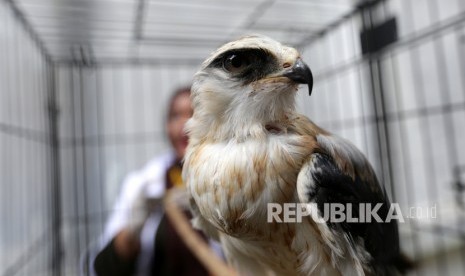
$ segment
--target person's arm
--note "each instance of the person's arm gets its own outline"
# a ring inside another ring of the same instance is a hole
[[[141,245],[140,236],[144,225],[154,208],[153,199],[148,198],[146,194],[144,180],[137,174],[132,174],[125,179],[122,190],[106,228],[104,236],[105,245],[100,251],[94,261],[94,269],[97,275],[133,275],[136,270],[138,262],[138,257],[141,250]]]
[[[140,241],[136,238],[127,230],[122,230],[104,249],[100,251],[95,260],[94,265],[94,269],[97,275],[112,275],[119,276],[134,275],[136,268],[137,259],[140,249]]]
[[[127,225],[119,232],[115,236],[111,241],[104,249],[100,251],[95,260],[94,267],[97,275],[133,275],[135,272],[137,261],[141,248],[140,235],[142,228],[150,213],[149,201],[141,191],[141,195],[137,197],[134,201],[130,212],[131,216],[127,221]]]
[[[117,235],[113,241],[115,250],[118,255],[123,259],[127,260],[131,260],[135,259],[138,255],[140,251],[141,244],[139,238],[134,236],[128,229],[124,229],[119,233]]]

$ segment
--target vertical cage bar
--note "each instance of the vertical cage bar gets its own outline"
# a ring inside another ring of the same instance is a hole
[[[56,82],[55,78],[56,74],[56,69],[53,64],[49,64],[48,72],[47,85],[49,93],[48,98],[49,126],[50,135],[51,165],[51,188],[52,228],[53,237],[52,248],[52,275],[57,276],[61,275],[62,272],[61,265],[63,249],[62,250],[61,235],[62,224],[61,217],[61,204],[60,161],[60,155],[59,150],[60,144],[59,139],[58,112],[59,114],[56,91]]]
[[[75,170],[72,170],[73,174],[73,181],[74,193],[73,191],[74,199],[74,220],[70,220],[70,224],[74,224],[76,243],[76,256],[79,256],[81,251],[81,243],[80,226],[81,228],[80,219],[80,215],[79,208],[80,210],[79,197],[77,166],[78,162],[77,157],[77,138],[76,125],[75,102],[75,95],[77,90],[75,82],[75,69],[73,65],[69,65],[67,68],[69,75],[69,94],[71,106],[70,106],[72,137],[68,140],[70,141],[69,145],[72,150],[72,166]]]
[[[97,128],[97,132],[98,164],[99,168],[98,177],[98,185],[100,197],[100,201],[99,205],[100,211],[99,219],[100,225],[100,232],[103,232],[103,227],[102,223],[105,219],[106,215],[106,200],[104,194],[105,187],[103,183],[106,183],[105,174],[106,169],[105,162],[105,149],[104,147],[105,143],[103,130],[104,128],[104,124],[103,115],[104,109],[102,96],[103,92],[102,83],[102,76],[101,67],[97,66],[93,68],[96,80],[96,98]]]
[[[372,98],[372,103],[374,108],[375,118],[376,132],[378,144],[378,149],[382,178],[382,184],[385,188],[388,186],[392,200],[396,200],[393,198],[392,171],[392,167],[390,163],[390,155],[389,132],[385,120],[385,110],[383,94],[383,89],[380,76],[381,76],[380,67],[380,56],[369,54],[367,60],[369,68],[371,89],[373,93]],[[372,9],[377,6],[369,6],[361,9],[362,25],[365,30],[369,30],[373,29],[373,20]],[[385,159],[386,156],[387,162]]]
[[[90,225],[89,222],[88,199],[88,185],[87,176],[88,178],[87,169],[87,155],[86,151],[87,149],[86,124],[85,125],[86,118],[84,92],[85,83],[83,70],[85,70],[83,63],[78,65],[79,87],[78,93],[80,104],[80,114],[81,136],[78,144],[82,149],[82,172],[83,202],[83,218],[84,236],[85,248],[89,243],[90,239],[89,230]],[[89,270],[87,271],[89,274]]]

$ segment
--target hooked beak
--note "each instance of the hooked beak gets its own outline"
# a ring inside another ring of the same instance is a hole
[[[284,71],[283,76],[285,76],[299,84],[307,84],[309,89],[309,95],[311,95],[313,86],[313,78],[312,73],[308,66],[299,58],[295,63],[294,66]]]

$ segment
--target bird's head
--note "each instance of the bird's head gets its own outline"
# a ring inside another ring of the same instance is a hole
[[[194,111],[194,115],[186,127],[192,139],[208,136],[213,139],[237,139],[242,140],[248,137],[263,136],[267,124],[285,120],[287,113],[294,110],[295,96],[299,84],[307,84],[311,93],[313,82],[311,71],[301,59],[298,51],[293,48],[285,46],[278,42],[263,36],[255,35],[241,38],[223,45],[204,61],[199,71],[195,74],[192,89],[192,99]]]

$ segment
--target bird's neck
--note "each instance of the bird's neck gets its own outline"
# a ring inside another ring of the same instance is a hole
[[[191,141],[197,141],[201,142],[208,141],[215,143],[227,142],[231,141],[242,142],[251,139],[266,139],[266,136],[271,132],[275,132],[284,131],[289,123],[289,114],[292,114],[292,111],[278,113],[274,113],[275,116],[253,116],[253,114],[242,114],[242,116],[230,116],[221,118],[205,116],[194,116],[192,120],[188,123],[188,130]]]
[[[193,140],[204,141],[208,140],[217,142],[236,141],[244,141],[248,139],[264,139],[268,133],[269,128],[287,121],[290,114],[294,113],[295,107],[294,95],[284,93],[274,97],[265,97],[254,99],[242,100],[235,103],[223,104],[226,108],[221,109],[216,105],[198,105],[194,112],[193,118],[188,124],[189,137]]]

